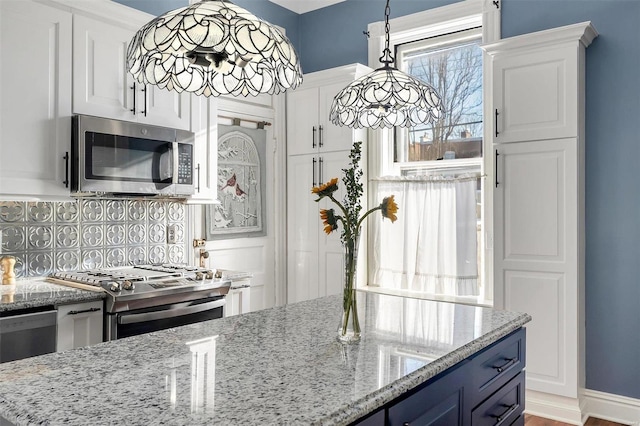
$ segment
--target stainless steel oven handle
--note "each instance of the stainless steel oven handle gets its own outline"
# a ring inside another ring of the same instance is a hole
[[[160,311],[135,314],[123,314],[118,319],[118,324],[129,324],[146,322],[156,320],[172,318],[210,310],[226,305],[226,300],[223,298],[214,301],[186,307],[170,309]]]

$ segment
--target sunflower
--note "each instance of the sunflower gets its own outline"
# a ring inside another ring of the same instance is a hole
[[[398,211],[398,207],[394,200],[394,195],[384,198],[380,206],[382,215],[385,218],[389,218],[392,223],[396,221],[397,217],[395,213]]]
[[[324,197],[331,195],[338,190],[338,178],[333,178],[328,182],[312,188],[311,192],[318,195],[320,197],[315,201],[318,201]]]
[[[338,220],[333,209],[320,209],[320,215],[321,219],[324,225],[324,233],[329,234],[334,230],[338,229],[338,223],[337,225]]]

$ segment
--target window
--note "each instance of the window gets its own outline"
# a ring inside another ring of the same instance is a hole
[[[396,154],[395,161],[400,163],[482,157],[482,52],[479,46],[482,38],[481,27],[460,32],[402,44],[396,47],[396,58],[399,69],[423,81],[430,83],[441,96],[444,108],[444,116],[436,123],[409,128],[396,128],[395,149]]]
[[[486,203],[492,199],[481,177],[485,168],[483,128],[483,56],[480,44],[496,39],[499,26],[499,10],[480,0],[469,0],[452,5],[391,20],[391,41],[395,48],[396,67],[431,84],[442,97],[445,115],[436,123],[408,128],[398,128],[391,132],[380,134],[379,150],[370,164],[375,168],[369,175],[373,201],[393,193],[400,208],[397,222],[392,224],[388,221],[370,221],[368,268],[369,285],[386,290],[408,292],[423,296],[474,303],[491,303],[492,292],[483,279],[491,270],[491,252],[485,250],[484,235],[491,231],[492,212]]]

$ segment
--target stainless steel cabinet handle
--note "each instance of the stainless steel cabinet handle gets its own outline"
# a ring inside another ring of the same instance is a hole
[[[312,148],[316,148],[316,128],[314,125],[312,128]]]
[[[316,185],[315,177],[316,175],[316,160],[315,156],[312,160],[312,187],[315,187]]]
[[[495,137],[498,137],[499,133],[498,128],[498,118],[499,112],[498,114],[498,109],[495,109],[494,124],[495,133]]]
[[[184,307],[164,310],[160,311],[135,314],[124,314],[119,317],[118,322],[120,324],[130,324],[177,317],[214,309],[224,306],[227,301],[223,298],[215,301]]]
[[[323,147],[323,127],[321,124],[319,127],[319,147]]]
[[[320,184],[324,183],[323,176],[323,159],[321,156],[319,159],[319,184]]]
[[[133,108],[129,110],[133,113],[134,116],[136,113],[136,83],[134,82],[130,89],[132,89],[133,95]]]
[[[68,312],[69,315],[78,315],[78,314],[94,312],[101,311],[101,308],[92,307],[94,308],[92,308],[87,309],[78,311],[74,310]]]
[[[63,157],[63,158],[65,161],[65,179],[63,182],[63,183],[67,189],[69,186],[69,152],[67,151]]]

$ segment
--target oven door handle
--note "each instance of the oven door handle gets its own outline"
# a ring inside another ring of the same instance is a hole
[[[162,310],[162,311],[151,312],[136,314],[124,314],[119,316],[118,320],[118,324],[131,324],[178,317],[214,309],[224,306],[227,301],[223,298],[215,301],[179,308]]]

